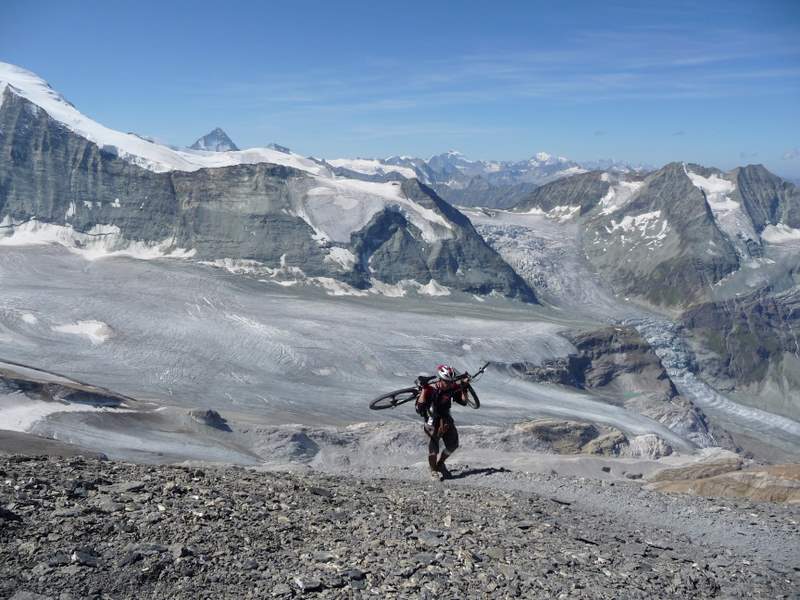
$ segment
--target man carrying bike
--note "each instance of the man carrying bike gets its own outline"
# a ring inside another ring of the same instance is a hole
[[[448,478],[450,474],[445,464],[448,457],[457,449],[459,444],[458,433],[453,419],[450,413],[452,402],[467,406],[467,391],[468,379],[457,380],[457,375],[454,369],[448,365],[438,365],[437,370],[437,380],[424,384],[415,406],[416,412],[426,420],[424,430],[429,439],[429,453],[428,457],[431,476],[435,478]],[[444,449],[439,454],[440,440],[444,441]]]

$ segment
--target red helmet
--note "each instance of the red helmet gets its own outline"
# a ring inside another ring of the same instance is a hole
[[[438,378],[445,381],[453,381],[456,376],[456,372],[452,367],[448,365],[443,364],[437,366],[436,370]]]

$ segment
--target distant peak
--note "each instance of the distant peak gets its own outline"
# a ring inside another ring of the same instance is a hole
[[[211,151],[215,152],[238,151],[239,149],[225,132],[219,126],[207,134],[196,141],[189,148],[196,150]]]
[[[270,143],[266,146],[270,149],[286,154],[291,154],[291,150],[287,147],[276,143]]]

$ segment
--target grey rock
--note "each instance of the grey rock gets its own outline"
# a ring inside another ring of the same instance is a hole
[[[80,565],[90,567],[97,567],[99,563],[98,557],[89,551],[83,550],[75,550],[70,557],[71,562]]]
[[[318,591],[322,589],[322,584],[319,578],[312,577],[297,577],[292,580],[299,590],[303,592]]]
[[[272,596],[288,596],[292,595],[292,590],[290,586],[286,584],[281,583],[274,586],[271,593]]]
[[[25,591],[16,591],[10,598],[10,600],[53,600],[54,596],[47,596],[31,592]]]

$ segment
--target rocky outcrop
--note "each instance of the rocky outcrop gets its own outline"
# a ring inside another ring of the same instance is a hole
[[[195,258],[257,261],[270,269],[297,268],[307,277],[332,277],[361,288],[370,286],[371,266],[393,283],[411,275],[422,285],[434,278],[443,285],[472,293],[498,293],[535,303],[535,293],[475,231],[468,219],[415,180],[397,183],[397,202],[381,197],[360,198],[358,188],[340,193],[353,193],[355,202],[385,202],[389,217],[379,211],[364,229],[354,232],[349,242],[357,247],[358,262],[351,264],[348,239],[329,241],[309,224],[307,202],[328,193],[332,205],[339,193],[334,182],[323,185],[308,172],[290,167],[264,163],[187,171],[152,172],[119,157],[114,147],[101,147],[76,134],[29,101],[14,93],[9,85],[4,93],[0,116],[0,233],[9,233],[31,221],[65,227],[89,240],[113,234],[121,239],[190,250]],[[398,206],[403,203],[413,211],[417,202],[433,220],[427,225],[440,233],[423,235]],[[372,234],[385,235],[380,244],[366,239]],[[319,218],[336,219],[327,213]]]
[[[519,364],[511,365],[512,371],[530,380],[565,385],[598,393],[606,401],[620,404],[626,408],[650,417],[668,426],[671,430],[701,446],[718,445],[733,446],[727,436],[722,431],[713,431],[703,412],[688,399],[680,395],[655,352],[633,327],[613,326],[597,330],[566,334],[578,352],[568,356],[546,361],[540,365]]]
[[[794,419],[800,419],[800,404],[797,400],[797,391],[800,381],[796,366],[800,363],[800,286],[772,294],[767,290],[725,301],[702,304],[687,311],[681,318],[701,358],[699,367],[705,377],[726,388],[743,392],[741,401],[746,402],[754,396],[761,407]]]
[[[794,504],[800,504],[800,465],[788,464],[739,469],[733,468],[726,472],[706,476],[690,472],[682,473],[678,470],[673,470],[666,476],[662,474],[655,482],[649,485],[650,489],[670,493],[689,493],[702,496],[734,498],[745,498],[756,501],[778,502]]]
[[[138,404],[136,400],[104,388],[80,382],[52,373],[17,364],[0,361],[0,394],[15,394],[35,400],[63,404],[81,404],[89,406],[118,408],[131,407]]]
[[[713,477],[742,469],[744,462],[740,456],[727,456],[711,460],[674,468],[666,468],[656,472],[647,479],[651,482],[665,482],[685,480],[695,480]]]
[[[542,450],[558,454],[584,454],[610,456],[618,456],[627,445],[628,441],[622,432],[614,428],[605,428],[591,423],[550,419],[539,419],[514,425],[504,434],[504,439],[509,442],[515,437],[524,438],[530,437],[538,444],[542,446]]]
[[[528,365],[512,365],[530,379],[566,385],[582,389],[616,391],[622,394],[641,393],[660,401],[668,401],[677,396],[677,391],[654,352],[634,328],[613,326],[597,330],[580,332],[566,335],[578,352],[565,357],[547,361],[540,366]]]

